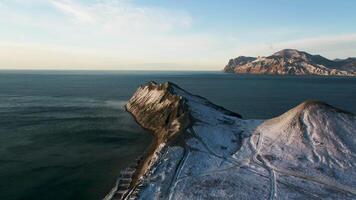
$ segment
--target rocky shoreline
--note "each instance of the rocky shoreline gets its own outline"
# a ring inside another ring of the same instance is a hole
[[[104,200],[117,200],[124,199],[129,195],[130,195],[130,199],[137,199],[137,193],[133,193],[129,194],[131,184],[132,184],[134,178],[138,169],[139,165],[143,158],[143,156],[142,156],[135,160],[135,162],[125,169],[121,171],[118,180],[117,180],[115,185],[112,189],[104,198]]]

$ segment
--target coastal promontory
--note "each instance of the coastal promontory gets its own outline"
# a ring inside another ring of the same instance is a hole
[[[232,112],[214,104],[203,97],[191,94],[173,83],[166,83],[162,84],[151,82],[138,89],[126,106],[127,111],[131,113],[139,124],[151,132],[154,138],[151,146],[132,172],[125,187],[119,184],[106,199],[289,199],[356,199],[356,119],[355,115],[319,101],[305,101],[281,115],[274,118],[265,120],[255,119],[245,119],[237,113]]]
[[[356,58],[338,59],[331,60],[319,55],[313,55],[306,52],[293,49],[284,49],[266,57],[252,57],[240,56],[230,60],[223,70],[224,72],[240,74],[261,74],[284,75],[325,75],[348,76],[356,76]]]

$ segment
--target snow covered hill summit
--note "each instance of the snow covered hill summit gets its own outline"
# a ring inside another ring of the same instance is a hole
[[[243,119],[240,115],[227,110],[212,103],[202,97],[191,94],[172,83],[159,84],[151,82],[138,89],[126,106],[127,110],[131,113],[140,125],[151,131],[155,139],[145,156],[137,167],[129,185],[125,188],[120,187],[107,199],[356,199],[356,118],[353,114],[343,111],[321,102],[313,101],[306,101],[278,117],[266,121],[261,120]]]

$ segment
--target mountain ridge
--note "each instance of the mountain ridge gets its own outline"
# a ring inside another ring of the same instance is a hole
[[[240,56],[234,59],[230,59],[228,63],[223,70],[224,72],[242,74],[246,73],[255,74],[263,74],[286,75],[328,75],[351,76],[356,76],[356,58],[352,57],[344,59],[337,59],[331,60],[320,55],[313,55],[306,52],[293,49],[284,49],[266,57],[256,57]]]

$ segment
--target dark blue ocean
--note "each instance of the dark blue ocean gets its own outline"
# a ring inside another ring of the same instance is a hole
[[[224,74],[220,72],[143,72],[125,71],[121,72],[75,71],[0,71],[0,200],[48,200],[79,199],[92,200],[101,199],[112,188],[119,172],[145,150],[151,140],[150,135],[140,128],[122,107],[138,86],[152,80],[159,82],[170,81],[193,93],[203,96],[215,103],[240,114],[245,118],[257,118],[262,119],[277,116],[307,99],[321,100],[339,108],[356,113],[356,78],[303,76],[261,76]]]

